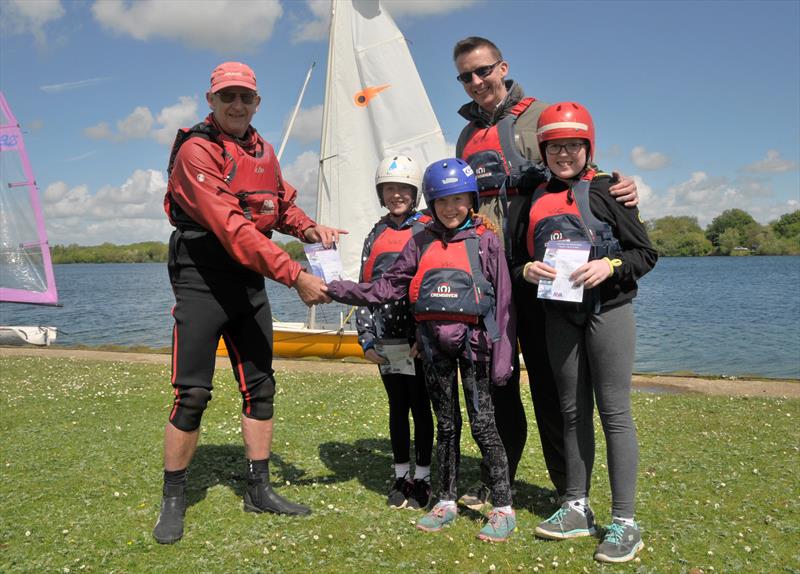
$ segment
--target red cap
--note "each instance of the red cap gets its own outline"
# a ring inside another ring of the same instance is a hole
[[[215,93],[227,87],[238,86],[247,88],[254,91],[257,91],[255,74],[250,67],[245,64],[238,62],[226,62],[216,67],[212,73],[210,81],[211,85],[210,92]]]

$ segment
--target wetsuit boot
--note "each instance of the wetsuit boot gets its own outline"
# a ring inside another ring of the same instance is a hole
[[[173,485],[165,484],[163,488],[163,493],[160,514],[152,534],[159,544],[171,544],[176,542],[181,539],[183,532],[184,517],[186,508],[185,485]]]
[[[300,504],[294,503],[282,497],[275,492],[270,485],[268,463],[265,468],[256,468],[256,462],[262,464],[268,461],[249,461],[248,470],[247,487],[244,497],[244,511],[260,513],[267,512],[278,514],[305,516],[311,514],[310,508]]]

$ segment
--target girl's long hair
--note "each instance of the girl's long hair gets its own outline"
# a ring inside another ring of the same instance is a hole
[[[497,234],[497,228],[495,224],[486,217],[481,215],[474,210],[474,208],[470,208],[469,217],[474,221],[476,217],[480,217],[484,226],[487,229]]]

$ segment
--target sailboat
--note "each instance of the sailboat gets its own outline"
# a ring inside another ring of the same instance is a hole
[[[58,297],[37,185],[25,148],[21,130],[2,92],[0,93],[0,302],[23,303],[45,305],[58,305]],[[57,328],[44,326],[0,326],[0,344],[25,344],[48,345],[56,340]]]
[[[349,235],[342,235],[338,246],[345,278],[358,280],[363,241],[376,221],[386,212],[379,205],[374,186],[374,172],[380,160],[390,154],[408,155],[424,166],[446,155],[445,140],[407,46],[406,40],[386,10],[375,0],[332,0],[331,5],[331,20],[320,154],[316,220],[326,225],[347,230]],[[317,356],[327,358],[364,357],[356,333],[343,315],[337,325],[325,325],[318,321],[313,307],[304,323],[274,323],[274,351],[277,356],[290,357]]]

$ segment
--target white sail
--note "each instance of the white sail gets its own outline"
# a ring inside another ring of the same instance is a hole
[[[317,222],[348,230],[350,234],[341,236],[339,248],[346,277],[357,280],[363,242],[371,227],[386,212],[379,204],[374,185],[374,174],[380,160],[388,154],[403,154],[414,158],[423,168],[432,161],[444,157],[446,150],[444,138],[403,36],[386,10],[375,0],[333,0],[333,4],[320,159]]]

